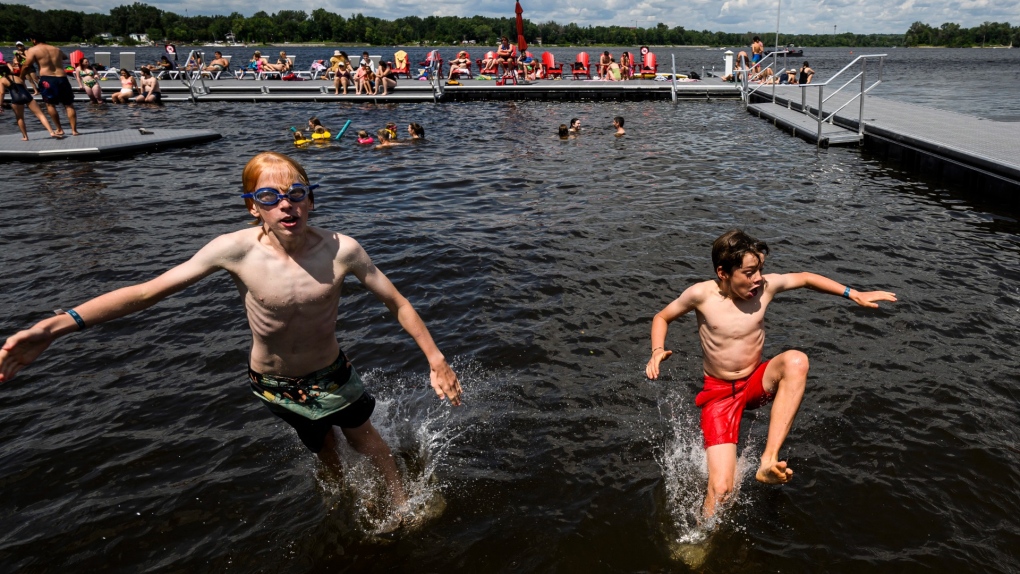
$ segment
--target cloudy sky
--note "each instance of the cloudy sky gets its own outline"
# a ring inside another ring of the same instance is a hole
[[[945,22],[954,22],[968,28],[986,22],[1010,22],[1013,26],[1020,25],[1020,1],[1010,0],[781,0],[781,30],[786,33],[832,33],[834,25],[838,32],[869,33],[904,33],[915,20],[938,27]],[[581,25],[617,25],[649,27],[661,22],[671,27],[682,26],[686,29],[737,32],[775,30],[777,0],[763,3],[758,0],[640,0],[522,0],[525,17],[536,22],[555,21],[561,23],[575,22]],[[145,2],[164,10],[184,14],[226,14],[236,11],[247,16],[260,9],[271,13],[283,9],[311,11],[320,7],[345,16],[356,13],[388,19],[411,15],[423,16],[513,16],[513,0],[355,0],[281,0],[271,3],[254,3],[247,0],[186,0],[164,1]],[[111,7],[130,3],[136,0],[45,0],[38,2],[26,2],[39,9],[62,9],[107,13]]]

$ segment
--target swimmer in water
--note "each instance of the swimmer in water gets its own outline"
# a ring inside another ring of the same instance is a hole
[[[624,118],[621,116],[616,116],[613,120],[613,126],[615,129],[615,136],[619,137],[625,135],[626,133],[624,129]]]
[[[397,132],[397,127],[396,123],[392,122],[388,122],[385,127],[385,129],[389,134],[389,139],[393,140],[397,140],[398,137]]]
[[[425,132],[424,127],[417,123],[410,123],[408,126],[408,133],[412,139],[425,139]]]
[[[395,141],[394,140],[389,129],[384,128],[377,131],[377,136],[379,143],[375,147],[375,149],[382,149],[396,146],[403,145],[403,142]]]
[[[850,299],[862,307],[877,308],[880,301],[896,302],[895,294],[883,291],[861,292],[814,273],[761,274],[769,246],[737,230],[725,233],[713,242],[712,257],[716,279],[694,284],[653,318],[651,332],[651,356],[645,369],[648,379],[658,379],[661,363],[674,353],[664,348],[669,323],[692,311],[696,314],[703,353],[704,387],[694,400],[701,409],[701,421],[708,468],[708,485],[702,516],[711,517],[733,492],[737,458],[737,442],[742,412],[773,402],[766,444],[756,476],[757,481],[769,484],[785,484],[794,474],[785,461],[779,460],[779,451],[794,421],[804,393],[808,370],[808,358],[802,351],[788,350],[768,360],[763,359],[765,310],[778,293],[804,287]]]
[[[366,130],[359,130],[357,136],[357,144],[367,145],[375,143],[375,140],[370,136]]]
[[[331,471],[339,474],[342,463],[336,448],[341,436],[358,452],[366,456],[385,479],[397,518],[389,523],[396,527],[406,508],[407,499],[391,451],[369,420],[376,403],[336,339],[337,312],[346,276],[352,275],[384,304],[422,351],[430,367],[431,385],[438,397],[456,406],[461,402],[462,386],[416,311],[371,259],[356,239],[307,223],[314,204],[314,188],[302,166],[286,155],[265,151],[252,158],[244,168],[242,178],[246,208],[256,225],[214,238],[185,262],[147,282],[118,289],[83,303],[10,336],[0,349],[0,383],[9,382],[60,337],[146,309],[217,271],[226,271],[238,286],[248,318],[252,341],[246,374],[252,392],[269,411],[294,428],[303,444]]]
[[[294,144],[299,146],[309,143],[309,140],[307,140],[301,131],[295,131],[293,135]]]

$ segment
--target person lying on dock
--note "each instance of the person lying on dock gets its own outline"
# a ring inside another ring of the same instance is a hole
[[[221,270],[230,275],[239,290],[247,316],[251,343],[245,375],[252,393],[271,413],[293,427],[301,441],[334,476],[343,471],[336,443],[344,439],[359,453],[367,457],[384,479],[392,502],[393,528],[397,527],[406,510],[407,499],[391,450],[370,421],[376,403],[337,340],[337,315],[346,276],[352,275],[385,306],[417,345],[429,363],[431,386],[437,396],[455,406],[461,403],[462,386],[413,306],[375,265],[365,250],[354,238],[308,224],[314,205],[314,189],[303,167],[287,155],[266,151],[250,159],[242,173],[245,206],[256,225],[214,238],[188,260],[149,281],[108,292],[10,336],[0,349],[0,383],[8,383],[60,337],[141,311]],[[181,380],[183,392],[194,392]]]
[[[214,59],[210,62],[208,66],[204,67],[202,71],[213,72],[221,72],[225,70],[229,67],[229,60],[223,57],[222,53],[219,51],[214,51]]]
[[[715,279],[692,285],[653,318],[651,330],[651,356],[646,367],[646,377],[654,380],[660,376],[660,364],[674,353],[664,347],[669,324],[688,313],[695,312],[703,355],[704,388],[694,399],[699,408],[708,468],[708,485],[703,507],[703,517],[710,518],[733,493],[737,459],[737,441],[743,412],[773,403],[765,447],[755,479],[766,484],[784,484],[791,480],[793,473],[786,462],[779,459],[779,452],[792,426],[805,390],[809,364],[807,356],[802,351],[788,350],[770,359],[763,358],[765,313],[769,304],[779,293],[805,287],[849,299],[863,307],[877,308],[880,301],[896,302],[895,294],[883,291],[861,292],[820,275],[809,273],[763,274],[763,267],[769,251],[767,244],[735,229],[716,239],[711,248]]]
[[[279,54],[279,58],[275,64],[266,62],[262,64],[264,70],[279,72],[283,73],[284,72],[290,71],[292,64],[285,51],[281,51]]]

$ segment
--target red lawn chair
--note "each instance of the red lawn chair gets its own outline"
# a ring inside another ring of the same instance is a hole
[[[653,79],[657,73],[657,61],[654,53],[649,52],[644,55],[643,61],[641,65],[640,72],[643,78],[648,79]]]
[[[395,52],[392,71],[396,76],[404,75],[409,79],[413,78],[410,71],[408,56],[406,52],[402,50]]]
[[[431,50],[428,54],[425,60],[419,63],[419,66],[427,68],[435,61],[437,68],[437,78],[443,78],[443,68],[444,62],[438,50]]]
[[[590,71],[590,61],[589,56],[585,51],[577,54],[575,63],[574,63],[572,72],[574,80],[581,76],[586,76],[588,80],[592,79]]]
[[[544,73],[547,78],[555,76],[562,78],[562,64],[556,66],[554,55],[547,51],[542,54],[542,66],[544,70]]]
[[[479,74],[492,75],[498,75],[499,73],[498,63],[488,68],[483,66],[484,59],[477,59],[476,63],[479,69]],[[488,51],[485,56],[485,60],[490,60],[494,61],[496,59],[496,55],[494,51]]]

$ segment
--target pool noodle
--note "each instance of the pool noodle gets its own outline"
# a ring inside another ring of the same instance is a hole
[[[348,119],[336,137],[335,140],[339,140],[344,134],[347,129],[351,123],[351,120]]]

